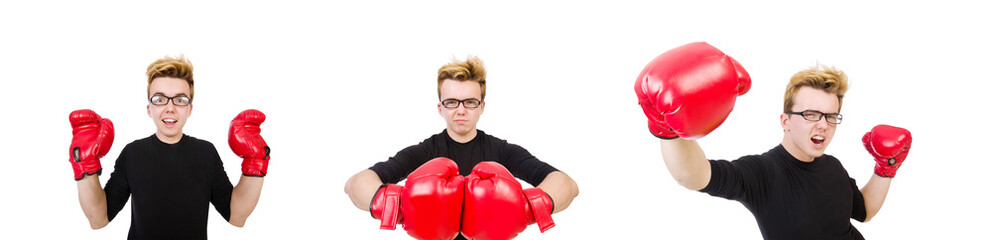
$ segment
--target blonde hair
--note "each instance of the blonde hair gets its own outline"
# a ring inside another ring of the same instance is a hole
[[[795,96],[799,89],[804,86],[809,86],[836,95],[838,99],[838,113],[845,93],[848,87],[848,82],[846,74],[842,71],[834,67],[828,67],[824,65],[818,64],[808,69],[798,72],[792,76],[785,92],[784,101],[784,112],[790,112],[795,103]]]
[[[481,100],[484,100],[486,95],[486,71],[482,61],[477,56],[470,56],[464,61],[459,61],[454,59],[449,63],[439,68],[437,82],[438,96],[441,97],[441,86],[444,80],[471,81],[479,83],[481,90]]]
[[[150,96],[150,86],[153,80],[159,77],[171,77],[185,80],[188,84],[190,89],[190,94],[189,98],[193,99],[194,88],[193,69],[191,62],[182,55],[180,55],[176,58],[166,56],[151,63],[148,67],[146,72],[148,85],[148,93]]]

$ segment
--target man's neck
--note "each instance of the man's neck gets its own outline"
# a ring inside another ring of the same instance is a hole
[[[449,129],[446,130],[449,136],[450,137],[455,141],[459,143],[466,143],[474,139],[478,134],[478,130],[474,129],[468,132],[468,133],[464,135],[460,135]]]
[[[162,142],[168,144],[173,144],[177,143],[181,140],[183,135],[181,132],[175,136],[173,137],[168,137],[163,134],[156,132],[156,137]]]
[[[807,156],[803,154],[801,150],[789,141],[789,139],[784,139],[781,144],[784,148],[791,156],[800,161],[805,162],[813,162],[814,158],[811,156]]]

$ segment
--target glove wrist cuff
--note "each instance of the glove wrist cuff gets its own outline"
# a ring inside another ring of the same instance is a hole
[[[87,176],[92,175],[96,175],[98,176],[102,174],[102,168],[100,168],[95,171],[76,171],[75,174],[75,181],[79,181],[81,180]]]
[[[373,218],[381,220],[380,229],[395,230],[396,226],[399,221],[399,217],[400,197],[403,190],[403,186],[392,184],[382,184],[374,195],[369,207],[370,212]]]
[[[874,173],[880,177],[891,178],[895,176],[896,170],[898,168],[890,168],[876,167]]]
[[[654,123],[649,122],[649,131],[656,137],[660,139],[669,140],[679,138],[676,132],[675,132],[669,127]]]
[[[247,176],[262,177],[266,176],[267,172],[266,169],[259,169],[246,166],[242,168],[242,171],[243,175]]]
[[[876,158],[876,162],[875,173],[876,174],[882,177],[891,178],[895,176],[896,173],[902,162],[895,158],[882,158]]]
[[[267,160],[260,159],[256,158],[252,158],[248,157],[249,158],[243,158],[242,167],[242,174],[248,176],[252,176],[263,177],[267,175]]]
[[[78,181],[88,175],[101,175],[102,171],[102,167],[100,162],[98,158],[94,159],[91,158],[78,161],[78,162],[71,156],[69,160],[73,167],[75,180]]]
[[[671,140],[679,138],[680,137],[676,135],[668,136],[664,135],[660,135],[653,133],[652,133],[654,136],[660,139],[665,140]]]

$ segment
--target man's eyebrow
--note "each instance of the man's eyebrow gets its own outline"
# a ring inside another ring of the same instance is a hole
[[[156,92],[151,95],[155,96],[153,95],[158,95],[165,96],[165,94],[161,92]],[[184,96],[188,96],[184,93],[179,93],[181,94],[178,94],[172,97]]]

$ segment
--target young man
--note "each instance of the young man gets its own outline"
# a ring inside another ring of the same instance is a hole
[[[718,86],[725,85],[738,86],[750,84],[749,76],[735,61],[708,45],[703,46],[690,44],[665,53],[654,60],[642,73],[635,87],[649,121],[649,126],[653,134],[662,139],[661,147],[665,163],[673,177],[684,187],[740,202],[753,213],[765,239],[864,239],[852,225],[850,219],[866,222],[876,214],[884,201],[893,176],[909,151],[911,135],[904,129],[883,125],[877,126],[863,137],[862,142],[877,162],[875,173],[864,188],[859,189],[838,160],[824,153],[842,119],[840,112],[842,100],[847,89],[847,76],[835,68],[814,67],[794,74],[786,88],[784,110],[779,116],[784,135],[781,144],[760,155],[745,156],[735,161],[707,160],[701,148],[694,139],[704,136],[721,123],[727,115],[705,116],[689,114],[700,109],[731,109],[734,100],[725,96],[743,94],[747,87],[722,91]],[[700,69],[716,70],[727,74],[679,74]],[[718,82],[705,88],[696,88],[700,82]],[[681,65],[669,64],[665,61],[683,60]],[[682,106],[673,108],[674,101]]]
[[[411,236],[422,239],[451,239],[461,233],[470,238],[511,238],[531,223],[537,222],[543,231],[550,227],[550,213],[565,210],[578,192],[578,187],[570,177],[550,165],[539,160],[523,148],[477,130],[476,125],[485,107],[486,85],[486,73],[481,61],[474,56],[464,61],[454,61],[438,69],[438,112],[445,121],[446,127],[443,131],[426,139],[419,144],[405,148],[387,161],[378,163],[356,174],[347,181],[345,191],[358,209],[371,212],[375,218],[383,220],[382,229],[393,229],[396,223],[404,223],[404,227]],[[513,209],[498,208],[493,196],[500,196],[515,202],[503,204]],[[522,189],[513,177],[521,179],[538,188]],[[527,221],[518,218],[529,214],[540,215],[546,218]],[[408,178],[405,188],[394,184]],[[488,234],[479,228],[488,223]],[[492,210],[473,213],[473,209],[486,209]],[[493,186],[506,186],[498,191]],[[534,210],[543,207],[548,210]]]
[[[266,116],[256,110],[245,110],[232,121],[229,131],[229,144],[236,154],[244,158],[242,166],[243,174],[237,186],[233,188],[224,170],[223,164],[214,146],[209,142],[183,134],[182,129],[193,108],[193,83],[192,66],[184,57],[175,58],[167,57],[153,62],[147,69],[147,95],[149,100],[146,110],[157,129],[153,135],[130,143],[120,153],[113,172],[104,189],[100,187],[99,176],[102,170],[99,159],[108,152],[113,141],[113,127],[109,120],[101,117],[91,110],[78,110],[69,115],[73,129],[73,141],[70,147],[70,160],[76,175],[80,204],[93,229],[103,228],[112,220],[132,196],[132,221],[128,239],[207,239],[206,227],[210,204],[233,225],[242,227],[257,204],[267,168],[269,148],[259,134],[259,126]]]

